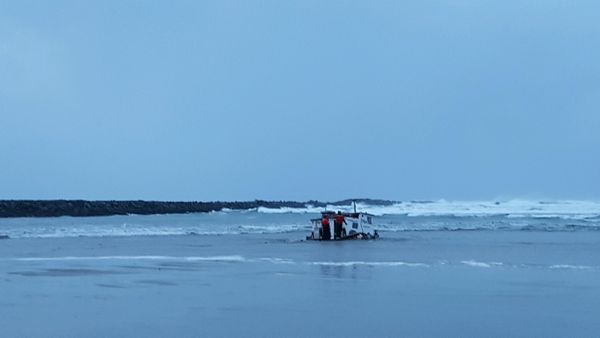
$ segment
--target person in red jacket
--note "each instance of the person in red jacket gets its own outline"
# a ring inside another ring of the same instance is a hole
[[[342,237],[342,230],[343,224],[347,224],[345,220],[345,217],[340,213],[342,212],[338,211],[334,219],[334,239],[341,239]]]
[[[328,216],[323,214],[321,222],[322,228],[321,235],[321,239],[326,240],[330,240],[331,238],[330,222]]]

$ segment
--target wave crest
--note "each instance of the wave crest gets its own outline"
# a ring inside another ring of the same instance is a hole
[[[357,210],[379,216],[388,215],[405,215],[411,217],[444,216],[470,217],[485,216],[504,216],[514,218],[532,217],[547,218],[579,219],[600,218],[600,202],[571,200],[553,201],[544,201],[522,200],[517,199],[505,201],[448,201],[443,199],[436,201],[417,201],[399,202],[382,205],[362,203],[357,203]],[[273,208],[259,207],[256,212],[263,213],[317,213],[328,210],[349,212],[353,211],[353,205],[328,205],[324,207],[317,207],[307,204],[305,208]]]

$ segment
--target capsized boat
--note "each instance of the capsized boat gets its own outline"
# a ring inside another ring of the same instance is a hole
[[[305,238],[308,240],[365,240],[380,238],[377,230],[373,229],[373,215],[366,213],[359,212],[345,213],[341,213],[344,217],[346,224],[343,224],[340,236],[335,236],[333,229],[333,221],[338,214],[332,211],[324,211],[321,218],[310,219],[313,226],[312,233]],[[329,232],[323,230],[322,221],[326,217],[331,223]],[[325,238],[329,234],[331,238]]]

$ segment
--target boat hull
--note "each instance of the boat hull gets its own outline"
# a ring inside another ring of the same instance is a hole
[[[363,233],[354,233],[350,235],[344,236],[340,238],[336,238],[326,239],[320,238],[318,235],[316,236],[312,233],[306,237],[306,240],[321,241],[325,242],[353,240],[374,240],[379,238],[379,236],[377,232],[373,233],[375,234]]]

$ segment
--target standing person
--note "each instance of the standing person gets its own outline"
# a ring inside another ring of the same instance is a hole
[[[340,213],[342,212],[338,211],[334,219],[334,239],[341,239],[342,237],[342,228],[343,224],[347,224],[345,220],[345,217]]]
[[[330,223],[329,219],[327,215],[323,215],[322,218],[321,223],[322,227],[321,234],[321,239],[326,240],[330,240],[331,238]]]

